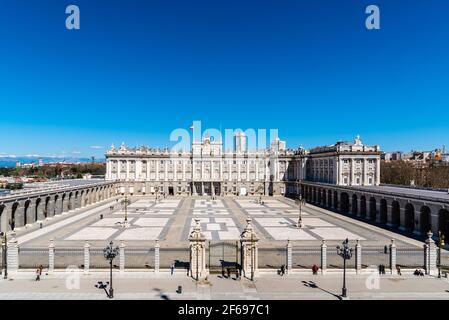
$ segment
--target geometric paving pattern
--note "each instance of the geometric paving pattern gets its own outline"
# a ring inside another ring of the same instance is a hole
[[[232,218],[210,217],[212,218],[199,218],[202,232],[205,236],[207,240],[236,240],[240,239],[240,232]],[[189,235],[196,223],[192,217],[191,221]]]

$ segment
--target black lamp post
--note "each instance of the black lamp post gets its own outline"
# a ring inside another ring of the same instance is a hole
[[[298,228],[302,228],[302,206],[305,205],[305,200],[303,199],[301,193],[296,201],[299,207],[299,216],[297,226]]]
[[[122,205],[124,205],[125,212],[125,216],[124,221],[126,224],[128,220],[127,207],[130,203],[130,200],[128,199],[126,194],[125,193],[124,198],[122,201]]]
[[[3,270],[3,265],[5,270],[4,273],[4,279],[7,279],[7,237],[6,232],[1,232],[0,234],[0,238],[1,236],[3,238],[1,243],[2,245],[2,264],[2,268]]]
[[[353,249],[349,247],[349,241],[347,237],[343,242],[343,247],[337,246],[337,254],[343,258],[343,263],[344,261],[343,268],[344,268],[343,279],[342,297],[347,297],[346,278],[346,261],[347,259],[351,259]]]
[[[104,249],[103,250],[104,256],[108,261],[109,259],[110,267],[110,276],[109,289],[109,293],[107,292],[105,288],[104,288],[107,294],[108,298],[113,298],[113,294],[112,275],[113,260],[119,253],[119,247],[117,247],[113,248],[113,242],[111,241],[109,245]]]

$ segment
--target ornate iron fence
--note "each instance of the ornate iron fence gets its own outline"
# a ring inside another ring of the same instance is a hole
[[[80,268],[84,268],[84,248],[55,248],[54,253],[54,264],[55,268],[66,268],[72,266]],[[48,258],[48,249],[46,249],[47,255]]]
[[[292,269],[298,268],[311,269],[315,265],[321,268],[321,247],[300,247],[292,249]]]
[[[385,247],[363,247],[361,251],[361,268],[376,267],[376,268],[380,265],[384,265],[388,269],[390,265],[390,250],[387,246],[387,250],[385,252]]]
[[[287,266],[287,249],[284,247],[278,247],[276,248],[258,248],[258,265],[259,269],[270,269],[274,268],[279,269],[283,265]]]
[[[424,249],[420,248],[397,248],[396,255],[396,265],[400,266],[402,268],[424,268],[425,264],[424,257]]]
[[[44,268],[48,268],[49,262],[49,253],[48,248],[19,248],[19,269],[35,269],[42,265]]]
[[[125,250],[125,268],[140,269],[154,269],[155,265],[155,248],[130,248]]]

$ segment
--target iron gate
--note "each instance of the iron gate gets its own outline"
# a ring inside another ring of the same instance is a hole
[[[240,256],[240,249],[238,241],[230,241],[214,242],[208,241],[207,260],[207,267],[210,273],[224,273],[228,269],[232,271],[240,270],[241,266],[239,262]]]

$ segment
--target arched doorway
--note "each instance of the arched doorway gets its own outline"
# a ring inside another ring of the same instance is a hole
[[[405,229],[409,231],[414,231],[415,218],[414,215],[414,208],[412,204],[411,203],[407,203],[407,204],[405,207]]]
[[[358,195],[354,194],[352,196],[352,212],[355,216],[356,215],[358,211],[357,196]]]
[[[449,241],[449,210],[443,209],[442,208],[439,212],[438,218],[439,224],[439,229],[445,237],[447,240],[445,241]]]
[[[43,214],[44,212],[44,217],[47,218],[48,216],[49,211],[49,207],[50,197],[48,197],[50,196],[46,197],[45,202],[44,210]]]
[[[391,205],[391,215],[392,213],[391,222],[392,226],[396,227],[397,228],[400,224],[400,206],[398,201],[393,201]]]
[[[336,211],[338,208],[339,203],[338,200],[338,195],[337,191],[334,191],[334,200],[333,207]]]
[[[35,204],[34,220],[34,221],[38,221],[39,219],[38,214],[39,210],[39,206],[41,202],[41,198],[37,198]]]
[[[360,216],[366,218],[367,214],[366,198],[363,194],[360,198]]]
[[[15,202],[12,207],[11,214],[11,218],[9,222],[12,231],[13,230],[15,229],[15,221],[16,211],[19,205],[19,203],[17,202]]]
[[[50,214],[53,216],[59,213],[59,206],[60,206],[58,202],[59,198],[59,195],[55,195],[54,200],[54,209],[52,213]]]
[[[31,221],[27,221],[29,220],[28,218],[30,207],[31,200],[26,200],[24,206],[23,222],[23,226],[25,226],[29,223],[27,222],[33,222]]]
[[[348,213],[349,211],[349,197],[347,193],[343,192],[340,195],[341,207],[341,211],[344,213]]]
[[[369,203],[369,218],[371,221],[375,221],[376,219],[376,199],[373,197],[371,197]]]
[[[387,222],[387,201],[385,199],[381,199],[380,202],[380,223],[382,224],[386,224]]]
[[[7,227],[2,224],[3,220],[2,218],[4,213],[5,205],[0,205],[0,232],[5,232],[7,231]]]
[[[426,233],[429,231],[431,231],[431,212],[430,208],[426,206],[422,206],[420,212],[420,231],[425,234]]]

